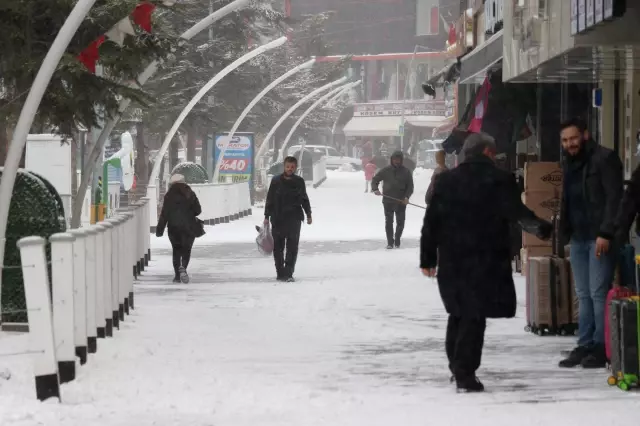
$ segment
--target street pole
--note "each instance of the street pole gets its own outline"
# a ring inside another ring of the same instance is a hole
[[[271,90],[288,78],[301,71],[302,70],[311,68],[315,64],[315,59],[312,59],[295,67],[279,77],[262,90],[249,104],[240,115],[232,127],[224,143],[217,161],[215,165],[213,178],[211,182],[218,183],[220,166],[221,165],[229,143],[242,122],[247,115],[258,102]]]
[[[404,144],[405,122],[405,114],[406,96],[409,79],[411,74],[413,70],[413,65],[419,48],[429,49],[428,47],[419,45],[415,45],[414,49],[408,69],[404,84],[403,97],[402,108],[402,112],[400,126],[402,130],[401,136],[401,150],[405,151],[404,150]]]
[[[1,312],[2,276],[2,271],[4,259],[7,223],[12,193],[21,157],[26,144],[27,138],[42,99],[54,73],[72,38],[97,0],[79,0],[62,26],[51,46],[34,80],[20,115],[9,145],[2,176],[0,183],[0,310]]]
[[[155,191],[161,163],[164,156],[173,138],[181,124],[197,103],[222,79],[237,68],[251,59],[275,48],[282,46],[288,39],[283,36],[273,41],[263,45],[247,53],[230,64],[218,73],[203,87],[200,90],[185,107],[174,123],[164,140],[155,160],[154,165],[149,181]],[[148,194],[151,189],[149,186]]]

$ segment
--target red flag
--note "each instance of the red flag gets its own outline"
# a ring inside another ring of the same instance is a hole
[[[149,33],[152,31],[151,20],[151,16],[156,7],[155,5],[147,2],[142,2],[136,6],[135,10],[131,13],[132,20],[138,25],[145,31]]]
[[[491,85],[487,76],[485,79],[481,87],[478,91],[476,97],[474,101],[474,112],[473,117],[468,127],[468,131],[473,133],[477,133],[481,132],[482,126],[482,122],[487,109],[489,93],[491,89]]]
[[[85,49],[77,56],[78,60],[83,63],[88,70],[92,73],[95,73],[96,69],[96,64],[99,59],[99,48],[106,39],[104,35],[94,41]]]

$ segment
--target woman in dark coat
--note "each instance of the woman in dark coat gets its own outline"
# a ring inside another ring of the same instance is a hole
[[[434,183],[433,194],[425,216],[421,244],[421,268],[424,274],[431,277],[435,276],[436,270],[440,294],[449,317],[446,340],[446,348],[450,369],[460,391],[483,391],[484,387],[474,374],[480,365],[487,318],[513,318],[516,312],[516,294],[512,275],[511,256],[510,223],[519,222],[525,231],[534,233],[543,239],[548,239],[552,231],[551,224],[539,218],[522,203],[520,193],[513,175],[497,168],[494,162],[496,149],[492,137],[477,133],[468,138],[463,149],[465,161],[457,168],[441,173]]]
[[[189,283],[189,278],[187,271],[195,238],[200,237],[203,233],[202,223],[196,218],[201,212],[201,207],[198,198],[191,188],[185,183],[183,174],[175,174],[171,177],[169,189],[165,195],[161,212],[156,229],[156,236],[161,237],[166,226],[168,230],[168,234],[173,250],[174,283]]]

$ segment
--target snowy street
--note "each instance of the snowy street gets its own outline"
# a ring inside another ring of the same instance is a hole
[[[173,284],[169,240],[152,238],[152,262],[136,287],[136,309],[113,339],[99,340],[99,350],[79,372],[79,379],[62,387],[63,402],[36,402],[32,369],[28,356],[0,357],[0,426],[130,426],[165,425],[206,426],[290,426],[491,425],[617,425],[640,410],[640,394],[607,387],[607,372],[558,369],[560,351],[573,348],[574,338],[533,336],[524,332],[524,278],[516,276],[520,308],[516,319],[489,322],[482,366],[478,373],[487,388],[486,394],[458,395],[450,382],[444,347],[446,316],[434,281],[423,277],[418,268],[418,245],[424,210],[409,206],[402,249],[386,251],[381,199],[365,192],[363,173],[330,172],[327,182],[317,189],[309,188],[314,224],[303,228],[295,283],[277,283],[272,258],[261,256],[255,247],[255,225],[262,223],[262,209],[254,207],[253,216],[229,224],[207,228],[207,235],[196,242],[190,267],[191,285]],[[0,355],[25,349],[28,336],[0,333]],[[415,173],[416,192],[411,201],[422,206],[431,172]],[[1,378],[3,370],[11,374],[9,381]]]

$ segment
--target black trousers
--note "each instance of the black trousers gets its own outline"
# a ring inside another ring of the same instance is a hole
[[[171,243],[173,251],[173,266],[175,274],[175,277],[179,277],[179,269],[181,265],[186,269],[190,261],[191,253],[195,238],[184,234],[177,234],[177,235],[169,233],[169,239]]]
[[[293,218],[276,224],[272,224],[272,234],[274,241],[274,248],[273,253],[277,275],[279,278],[287,278],[292,277],[295,270],[295,266],[297,258],[302,221],[296,218]],[[285,254],[285,247],[286,249],[286,257]]]
[[[393,201],[395,202],[383,202],[385,217],[385,228],[388,245],[399,244],[401,239],[405,224],[406,212],[406,205]],[[394,235],[394,215],[395,217],[396,224],[395,237]]]
[[[449,363],[449,367],[453,375],[458,378],[474,376],[481,363],[482,353],[484,341],[484,336],[486,328],[486,319],[457,317],[449,315],[446,336],[446,351]]]

